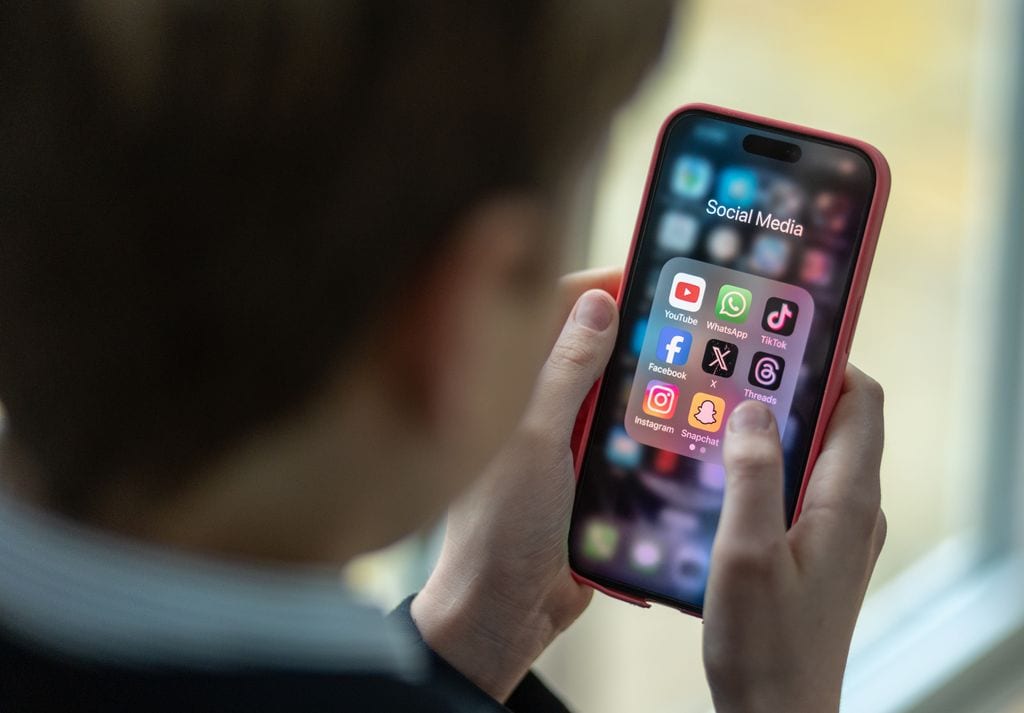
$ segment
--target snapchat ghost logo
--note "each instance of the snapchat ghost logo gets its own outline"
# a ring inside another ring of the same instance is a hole
[[[693,398],[688,416],[688,422],[692,427],[709,432],[717,432],[721,426],[725,411],[725,403],[722,398],[699,391]]]
[[[702,424],[709,425],[716,422],[716,414],[713,402],[709,400],[704,400],[700,405],[697,411],[694,415],[694,418]]]

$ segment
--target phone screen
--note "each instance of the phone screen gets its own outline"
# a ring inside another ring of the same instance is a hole
[[[785,454],[784,502],[788,521],[792,520],[877,178],[871,160],[857,148],[698,110],[687,110],[675,117],[663,133],[624,292],[620,333],[599,393],[579,476],[569,544],[572,568],[600,585],[695,612],[702,610],[712,542],[720,514],[724,485],[721,447],[729,415],[742,400],[755,399],[766,403],[777,417]]]

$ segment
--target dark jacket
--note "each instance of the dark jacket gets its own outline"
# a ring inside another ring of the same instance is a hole
[[[166,713],[244,711],[248,712],[379,711],[402,713],[487,713],[503,711],[565,713],[568,709],[530,672],[504,705],[495,701],[427,648],[431,671],[423,681],[408,682],[383,674],[330,674],[268,668],[229,671],[129,668],[70,658],[29,647],[0,629],[0,712],[17,713],[24,711],[130,711]],[[392,619],[416,631],[409,612],[411,596],[390,615]]]

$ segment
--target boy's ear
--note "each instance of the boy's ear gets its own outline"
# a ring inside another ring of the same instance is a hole
[[[480,393],[475,393],[493,381],[492,396],[501,399],[502,380],[509,379],[527,362],[534,373],[542,358],[531,343],[538,339],[543,343],[550,335],[549,314],[560,259],[558,240],[551,240],[545,216],[537,202],[524,195],[500,195],[477,204],[442,242],[439,252],[416,273],[383,316],[383,322],[374,329],[378,339],[377,360],[394,379],[386,379],[402,393],[392,393],[412,418],[425,419],[428,428],[445,430],[451,423],[479,417]]]

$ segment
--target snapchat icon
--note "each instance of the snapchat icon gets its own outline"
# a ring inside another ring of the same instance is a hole
[[[722,398],[698,391],[693,397],[688,415],[688,422],[692,427],[709,432],[716,432],[720,429],[725,413],[725,403]]]

